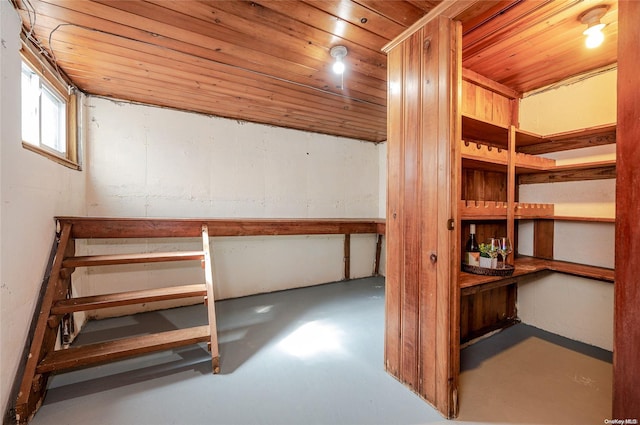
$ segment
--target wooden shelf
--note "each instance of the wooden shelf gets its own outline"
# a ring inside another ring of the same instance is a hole
[[[507,202],[487,201],[461,200],[459,203],[459,215],[464,220],[481,220],[502,219],[506,219],[508,206]]]
[[[556,161],[552,159],[523,153],[515,153],[515,160],[516,174],[526,172],[547,171],[554,168],[556,165]]]
[[[61,300],[55,303],[50,312],[55,315],[60,315],[74,312],[138,304],[143,303],[195,297],[203,297],[207,295],[206,284],[195,284],[193,285],[187,285],[162,288],[156,288],[145,290],[133,291],[74,298]]]
[[[596,217],[574,216],[565,216],[554,215],[550,216],[542,216],[536,217],[516,216],[515,219],[526,220],[544,220],[565,221],[586,222],[609,223],[615,223],[615,218],[609,217]]]
[[[613,269],[554,260],[549,260],[532,257],[521,256],[516,258],[514,264],[515,269],[513,275],[508,277],[476,275],[460,271],[458,277],[458,282],[463,296],[515,283],[524,276],[530,276],[547,271],[558,272],[612,283],[614,282],[615,274]]]
[[[569,181],[611,179],[616,177],[616,159],[609,160],[557,165],[556,160],[530,154],[533,149],[521,149],[515,155],[515,167],[518,184],[549,183]],[[460,146],[460,152],[462,159],[462,167],[488,171],[508,172],[506,168],[509,163],[509,152],[505,149],[507,133],[494,130],[503,128],[467,117],[462,122],[473,123],[466,126],[474,130],[469,134],[463,130],[463,140]],[[547,138],[520,130],[516,130],[516,143],[532,144],[529,146],[539,146],[550,142]],[[573,137],[579,140],[590,137],[596,130],[588,129],[575,132],[564,133],[553,140],[563,140]],[[606,126],[605,130],[596,131],[615,134],[615,126]],[[486,133],[481,132],[486,127],[493,130]],[[496,140],[501,137],[505,137],[501,144]],[[481,138],[486,134],[485,139]]]
[[[547,269],[551,271],[563,273],[581,277],[584,277],[607,282],[614,283],[615,279],[615,273],[614,269],[600,267],[555,260],[546,260],[547,264]]]
[[[530,132],[520,129],[516,129],[516,150],[519,152],[531,153],[524,147],[543,145],[547,140],[543,136]]]
[[[516,144],[518,152],[533,154],[539,154],[569,150],[616,143],[616,124],[608,124],[606,125],[598,126],[566,132],[542,136],[537,135],[520,130],[516,130]]]
[[[207,225],[209,237],[228,236],[254,236],[299,235],[350,234],[375,233],[384,232],[384,219],[369,218],[361,219],[307,219],[290,218],[272,219],[240,218],[190,218],[186,219],[172,218],[146,218],[88,217],[75,217],[61,216],[55,218],[62,224],[72,224],[72,237],[77,239],[126,238],[201,237],[202,226]]]
[[[508,151],[503,148],[499,148],[477,142],[471,142],[463,139],[461,146],[461,154],[463,159],[469,159],[477,161],[488,162],[495,164],[498,164],[506,166],[508,163]]]
[[[552,219],[559,221],[566,221],[589,222],[611,223],[615,223],[615,218],[609,217],[589,217],[567,216],[553,216]]]
[[[538,210],[534,207],[530,207],[518,210],[517,208],[514,219],[519,220],[545,220],[564,221],[585,222],[608,223],[615,223],[615,218],[607,217],[564,216],[553,215],[553,211],[556,207],[552,204],[525,204],[528,205],[538,205],[542,207]],[[501,215],[491,216],[492,215],[473,214],[473,208],[469,209],[465,208],[461,210],[463,220],[492,220],[505,219],[506,217]],[[460,201],[463,202],[476,202],[474,201]]]
[[[462,200],[459,203],[459,215],[464,220],[498,220],[507,218],[508,206],[508,202],[490,201]],[[550,218],[554,217],[554,204],[527,203],[514,203],[514,218],[521,219]]]
[[[69,257],[63,260],[62,264],[62,268],[88,267],[92,266],[111,265],[160,262],[198,260],[203,260],[205,253],[202,251],[184,251],[180,252],[162,252],[135,254],[119,254],[105,255],[85,256]]]
[[[554,204],[528,203],[515,203],[515,212],[514,219],[525,219],[546,218],[554,216]]]
[[[48,354],[38,365],[36,369],[38,374],[59,372],[91,366],[102,363],[153,352],[167,350],[178,347],[210,341],[210,329],[209,325],[202,326],[164,332],[76,347],[54,351]]]
[[[612,160],[574,164],[556,165],[545,170],[536,170],[532,173],[530,168],[526,173],[521,169],[517,170],[518,176],[518,184],[525,184],[548,183],[574,181],[609,179],[616,178],[616,169],[615,160]]]
[[[516,166],[523,169],[549,171],[563,171],[564,168],[573,170],[597,167],[597,163],[569,166],[555,166],[554,160],[535,156],[541,154],[569,150],[615,143],[616,133],[616,124],[610,124],[543,136],[520,129],[515,129]],[[509,133],[509,128],[487,122],[471,116],[462,115],[462,133],[464,141],[462,148],[462,157],[502,164],[506,164],[508,155],[507,148]],[[496,151],[492,153],[487,147],[496,147]],[[496,153],[503,149],[502,154]]]
[[[508,134],[509,132],[508,128],[474,118],[466,115],[462,115],[462,132],[464,140],[473,141],[478,141],[485,144],[490,144],[505,148],[507,147]]]

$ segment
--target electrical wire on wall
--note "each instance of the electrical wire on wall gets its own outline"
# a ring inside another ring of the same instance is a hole
[[[43,66],[50,68],[56,72],[50,72],[58,81],[67,87],[68,95],[77,90],[77,87],[70,83],[71,79],[61,70],[57,63],[51,44],[51,35],[55,29],[50,33],[48,42],[51,49],[47,50],[38,39],[34,36],[34,29],[36,24],[37,12],[29,0],[10,0],[21,22],[21,33],[24,38],[23,43],[26,41],[30,47],[37,49],[34,53],[36,58],[40,61]],[[29,24],[29,28],[25,25],[24,21],[20,15],[19,10],[25,10]],[[19,2],[25,5],[24,9],[19,8]]]

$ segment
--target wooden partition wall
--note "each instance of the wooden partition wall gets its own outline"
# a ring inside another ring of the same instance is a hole
[[[615,310],[613,406],[613,419],[640,419],[640,249],[640,79],[637,74],[640,63],[640,33],[637,28],[640,17],[640,1],[620,0],[619,5],[618,65],[618,100],[616,210],[616,243],[615,274]]]
[[[386,370],[433,405],[447,418],[457,416],[457,390],[459,362],[459,288],[456,281],[457,269],[453,267],[458,238],[450,223],[454,223],[456,182],[452,177],[455,159],[451,142],[460,128],[455,119],[459,74],[458,57],[460,50],[458,45],[460,26],[447,18],[440,16],[431,20],[399,42],[387,47],[389,82],[388,175],[385,357]]]

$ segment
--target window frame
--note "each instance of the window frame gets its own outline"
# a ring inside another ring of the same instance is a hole
[[[77,170],[81,170],[81,166],[79,160],[78,134],[77,123],[78,116],[77,103],[77,96],[75,93],[75,88],[62,79],[49,63],[28,40],[23,38],[20,53],[22,61],[34,72],[39,76],[43,85],[61,99],[65,105],[66,137],[65,144],[67,152],[63,153],[39,144],[37,145],[22,140],[22,147],[28,150],[32,151],[69,168]]]

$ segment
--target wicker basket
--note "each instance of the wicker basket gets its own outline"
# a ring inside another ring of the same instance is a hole
[[[462,264],[462,270],[465,272],[481,275],[492,276],[511,276],[514,271],[514,267],[508,264],[504,266],[506,268],[495,268],[497,269],[489,268],[485,268],[466,264]]]

